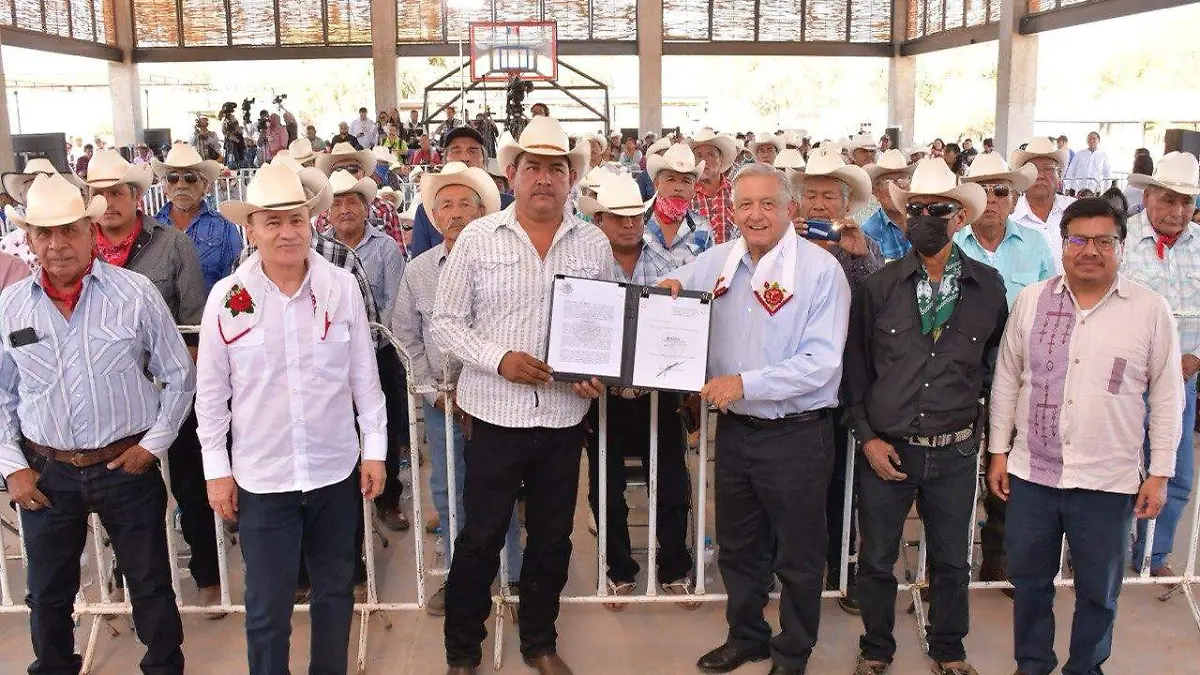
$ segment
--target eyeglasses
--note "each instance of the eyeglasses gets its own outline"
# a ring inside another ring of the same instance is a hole
[[[999,184],[979,184],[984,189],[985,193],[990,193],[999,198],[1006,198],[1012,193],[1012,189],[1008,186]]]
[[[931,216],[937,218],[946,218],[960,210],[962,208],[956,204],[945,202],[936,202],[927,204],[912,202],[907,204],[905,211],[909,217],[916,217],[926,213]]]
[[[353,175],[357,175],[362,173],[362,166],[354,162],[353,164],[348,164],[336,166],[334,167],[334,171],[338,170],[345,171]]]
[[[1106,253],[1114,251],[1119,241],[1119,237],[1112,235],[1100,235],[1091,237],[1079,235],[1069,235],[1063,239],[1068,248],[1080,251],[1086,249],[1089,243],[1093,243],[1098,251]]]
[[[188,171],[183,173],[175,172],[171,172],[166,175],[166,181],[170,184],[177,184],[181,179],[189,185],[197,183],[200,179],[196,173]]]
[[[1049,175],[1057,177],[1059,173],[1059,170],[1057,166],[1045,166],[1037,167],[1037,174]]]

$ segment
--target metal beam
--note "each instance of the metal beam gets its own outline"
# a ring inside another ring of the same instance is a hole
[[[88,41],[57,36],[8,26],[0,26],[0,40],[5,46],[9,46],[100,59],[110,61],[122,61],[121,50],[109,45]]]
[[[1104,0],[1091,2],[1025,16],[1020,19],[1019,32],[1024,35],[1064,28],[1152,11],[1194,4],[1195,0]]]
[[[714,41],[716,42],[666,42],[663,46],[663,55],[680,56],[840,56],[891,57],[893,52],[891,43],[796,42]]]
[[[275,46],[262,47],[244,46],[228,47],[224,46],[204,47],[200,46],[177,48],[140,48],[134,50],[134,62],[187,62],[210,61],[265,60],[355,58],[371,58],[371,45],[340,45],[322,46],[314,45],[293,47]]]
[[[637,55],[637,43],[633,41],[617,41],[596,40],[592,41],[559,41],[557,53],[561,56],[604,56]],[[397,55],[405,57],[458,57],[458,42],[447,43],[401,43],[397,45]]]
[[[900,55],[905,56],[911,56],[997,40],[999,35],[999,30],[997,24],[987,24],[980,26],[957,30],[947,31],[905,42],[900,45]]]

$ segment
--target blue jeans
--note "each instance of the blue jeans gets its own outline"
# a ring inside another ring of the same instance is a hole
[[[1167,500],[1156,521],[1151,558],[1151,569],[1158,569],[1167,563],[1167,559],[1173,548],[1173,541],[1179,521],[1183,517],[1191,493],[1194,477],[1194,455],[1193,442],[1196,411],[1197,377],[1184,381],[1185,406],[1183,415],[1181,440],[1177,449],[1175,474],[1168,482]],[[1144,552],[1148,521],[1139,520],[1137,524],[1137,540],[1134,547],[1133,566],[1140,572]],[[1148,468],[1150,459],[1149,435],[1147,435],[1144,447],[1145,462]]]
[[[362,500],[358,487],[358,472],[353,470],[346,480],[308,492],[255,494],[239,488],[238,497],[241,543],[246,571],[246,631],[250,675],[289,675],[289,649],[294,598],[303,542],[303,554],[312,589],[310,605],[311,624],[310,675],[345,675],[353,606],[352,578],[356,560],[354,519],[361,517]]]
[[[30,628],[35,660],[28,670],[31,675],[78,675],[83,660],[74,651],[73,604],[80,585],[80,559],[88,533],[88,513],[97,513],[112,543],[119,567],[123,570],[133,608],[133,619],[138,639],[148,647],[140,666],[144,675],[178,675],[184,672],[181,620],[175,602],[167,555],[165,521],[167,492],[156,462],[140,475],[108,470],[103,463],[81,470],[28,453],[31,466],[41,472],[38,486],[51,502],[51,507],[36,511],[20,511],[28,557],[26,603],[31,610]]]
[[[1062,536],[1066,536],[1074,567],[1075,605],[1068,662],[1061,672],[1065,675],[1102,675],[1101,665],[1109,658],[1130,523],[1133,513],[1134,495],[1087,490],[1050,488],[1011,476],[1005,534],[1009,577],[1014,587],[1014,656],[1020,672],[1029,675],[1050,675],[1058,664],[1055,654],[1054,579],[1058,571]]]
[[[456,539],[464,524],[463,493],[466,473],[464,451],[466,440],[462,428],[456,423],[453,428],[456,488],[455,501],[457,531],[450,533],[448,482],[445,430],[445,413],[425,400],[423,406],[426,429],[426,440],[431,456],[431,468],[430,485],[435,509],[439,517],[443,533],[443,553],[448,568],[452,558],[450,549],[452,541]],[[519,582],[522,566],[522,550],[520,538],[520,525],[515,508],[504,539],[507,552],[508,579],[513,583]]]

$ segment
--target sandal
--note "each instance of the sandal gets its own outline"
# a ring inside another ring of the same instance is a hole
[[[870,661],[863,655],[859,653],[852,675],[885,675],[890,668],[891,663],[876,662]]]
[[[628,596],[633,594],[635,587],[634,582],[629,582],[615,583],[611,580],[607,580],[609,594],[615,596]],[[627,607],[629,603],[603,603],[603,607],[614,612],[623,612]]]
[[[932,667],[932,671],[938,675],[979,675],[978,671],[968,662],[963,661],[961,665],[951,665],[944,663],[939,663],[935,662]]]
[[[686,596],[691,594],[691,588],[690,583],[686,577],[675,581],[660,584],[660,588],[663,593],[670,595],[681,595]],[[691,611],[697,609],[702,603],[694,601],[682,601],[675,604],[686,610]]]

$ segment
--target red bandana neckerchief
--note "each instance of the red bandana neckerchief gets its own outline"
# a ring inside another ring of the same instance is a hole
[[[660,197],[655,198],[654,205],[654,211],[659,223],[676,223],[682,221],[690,206],[690,201],[677,197]]]
[[[1157,234],[1156,243],[1156,253],[1160,260],[1165,258],[1165,247],[1173,247],[1183,232],[1172,236],[1172,235]]]
[[[97,257],[117,267],[124,267],[132,251],[133,244],[142,231],[142,221],[139,213],[133,229],[127,237],[115,244],[109,243],[101,231],[97,231]]]
[[[52,300],[64,304],[68,311],[74,311],[80,301],[83,288],[83,279],[92,272],[93,262],[89,264],[82,276],[70,287],[65,290],[61,291],[52,285],[44,268],[42,269],[41,286],[48,297]]]

